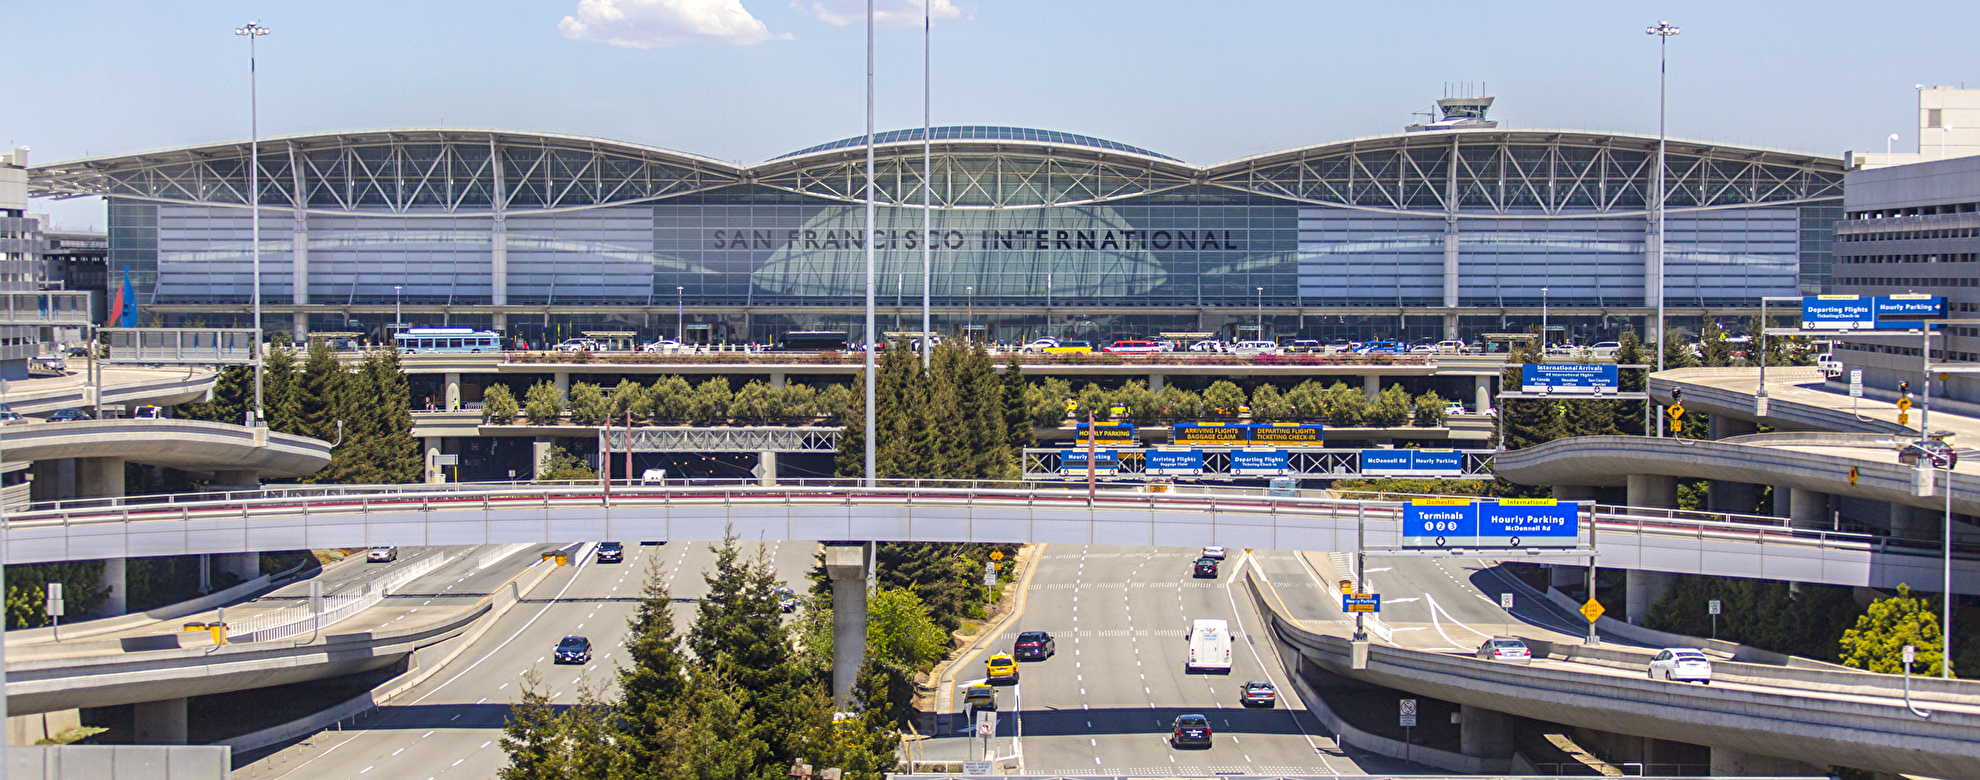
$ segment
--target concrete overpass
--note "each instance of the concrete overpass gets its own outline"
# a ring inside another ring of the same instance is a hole
[[[96,392],[103,404],[140,405],[169,405],[201,400],[209,393],[218,375],[207,369],[105,367],[100,371],[101,385]],[[14,411],[24,414],[40,414],[68,407],[86,407],[94,402],[90,385],[79,371],[60,376],[8,382],[6,400]]]
[[[119,496],[124,493],[122,463],[134,462],[214,475],[221,484],[249,484],[261,478],[294,478],[317,472],[329,463],[331,444],[316,439],[229,424],[195,420],[163,419],[150,420],[114,419],[50,423],[31,423],[6,427],[0,455],[7,462],[42,462],[78,458],[79,482],[71,496]]]

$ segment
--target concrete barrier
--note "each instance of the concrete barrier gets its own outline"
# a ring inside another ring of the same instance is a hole
[[[231,751],[224,746],[102,745],[70,745],[66,746],[12,746],[5,749],[7,776],[13,780],[224,780],[231,776]]]

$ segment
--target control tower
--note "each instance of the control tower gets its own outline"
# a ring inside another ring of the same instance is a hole
[[[1437,114],[1441,118],[1431,122],[1410,124],[1403,129],[1408,132],[1437,131],[1455,129],[1480,129],[1497,127],[1497,121],[1487,120],[1486,115],[1495,100],[1490,96],[1470,96],[1466,97],[1447,97],[1436,101]]]

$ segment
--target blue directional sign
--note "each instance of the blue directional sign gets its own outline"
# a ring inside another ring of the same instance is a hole
[[[1613,364],[1523,364],[1521,368],[1521,390],[1525,393],[1586,394],[1616,393],[1618,389],[1618,367]]]
[[[1824,330],[1888,329],[1915,329],[1921,327],[1921,321],[1943,319],[1948,315],[1944,297],[1919,294],[1900,294],[1882,297],[1868,297],[1852,295],[1803,296],[1802,328]]]
[[[1282,476],[1290,473],[1290,468],[1287,450],[1278,450],[1233,449],[1230,453],[1230,473],[1235,476]]]
[[[1144,452],[1145,472],[1151,476],[1201,476],[1203,472],[1203,451],[1198,449],[1149,449]]]
[[[1089,470],[1087,449],[1064,449],[1060,451],[1060,473],[1076,473],[1083,476]],[[1110,449],[1097,449],[1093,454],[1094,473],[1110,475],[1118,472],[1118,452]]]
[[[1575,547],[1578,543],[1579,502],[1548,499],[1502,499],[1496,502],[1482,502],[1479,507],[1478,523],[1479,545],[1486,547]]]
[[[1461,476],[1463,472],[1463,453],[1453,450],[1420,450],[1411,450],[1411,475],[1417,477],[1454,477]]]
[[[1942,297],[1919,294],[1901,294],[1873,299],[1876,329],[1916,329],[1922,327],[1922,320],[1940,320],[1946,318],[1946,300]]]
[[[1479,515],[1478,504],[1468,499],[1422,499],[1408,503],[1404,509],[1403,546],[1407,548],[1436,548],[1477,547]]]
[[[1369,594],[1342,594],[1342,611],[1346,613],[1379,613],[1381,609],[1381,596],[1378,592]]]
[[[1360,451],[1360,470],[1363,476],[1409,476],[1413,469],[1411,451],[1406,449],[1365,449]]]

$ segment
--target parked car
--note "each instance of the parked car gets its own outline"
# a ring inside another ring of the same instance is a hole
[[[1494,636],[1488,639],[1477,648],[1476,655],[1479,659],[1503,661],[1515,663],[1531,663],[1531,654],[1529,648],[1518,638]]]
[[[1404,346],[1398,342],[1392,341],[1374,341],[1364,343],[1355,349],[1354,353],[1359,355],[1382,354],[1403,354],[1405,350]]]
[[[1045,660],[1056,653],[1055,641],[1047,631],[1027,631],[1019,634],[1014,644],[1013,655],[1020,660]]]
[[[1326,347],[1320,341],[1311,339],[1297,339],[1284,346],[1284,351],[1289,354],[1319,354],[1326,352]]]
[[[1270,708],[1274,706],[1276,701],[1276,689],[1270,682],[1259,680],[1253,680],[1245,682],[1241,688],[1241,704],[1246,707],[1259,706]]]
[[[1233,354],[1243,356],[1266,355],[1275,355],[1282,354],[1281,348],[1273,341],[1251,340],[1238,342],[1229,350]]]
[[[673,339],[662,339],[642,345],[640,351],[646,353],[674,353],[680,351],[682,347],[681,342]]]
[[[47,422],[81,421],[94,419],[86,410],[79,408],[63,408],[52,413],[46,418]]]
[[[1174,722],[1171,739],[1172,745],[1177,748],[1186,747],[1211,747],[1213,743],[1211,724],[1207,717],[1200,714],[1185,714],[1177,717]]]
[[[371,547],[367,553],[367,562],[374,563],[395,561],[397,557],[397,552],[396,547],[386,546],[380,547]]]
[[[590,339],[575,338],[565,340],[557,345],[556,350],[561,352],[570,353],[599,351],[599,345]]]
[[[1103,352],[1114,354],[1154,354],[1166,351],[1160,343],[1152,341],[1140,340],[1118,340],[1103,349]]]
[[[564,637],[556,647],[553,656],[553,664],[580,664],[590,662],[592,655],[592,648],[591,643],[587,637],[573,635]]]
[[[1710,685],[1712,670],[1710,659],[1701,651],[1694,648],[1666,648],[1658,653],[1648,665],[1647,674],[1652,679],[1662,679],[1668,681],[1695,681]]]
[[[143,419],[154,420],[164,418],[164,413],[161,407],[154,405],[142,405],[137,407],[133,410],[132,419]]]
[[[1204,557],[1196,560],[1193,567],[1193,578],[1210,578],[1214,579],[1218,577],[1218,559]]]
[[[1031,342],[1020,348],[1020,351],[1030,353],[1045,353],[1049,348],[1059,346],[1060,342],[1058,339],[1050,337],[1042,337]]]
[[[595,558],[598,563],[621,563],[623,559],[623,546],[621,542],[609,541],[601,542],[596,551]]]
[[[1596,359],[1605,360],[1613,360],[1616,352],[1620,349],[1620,343],[1616,341],[1604,341],[1596,343],[1589,347],[1590,352]]]
[[[1461,340],[1444,340],[1436,343],[1435,350],[1438,354],[1462,354],[1466,349],[1466,343]]]
[[[1226,351],[1226,347],[1223,342],[1216,340],[1202,340],[1194,343],[1189,346],[1189,351],[1201,353],[1220,353]]]
[[[1042,351],[1049,354],[1090,354],[1093,350],[1092,345],[1085,341],[1060,341],[1050,347],[1046,347]]]

